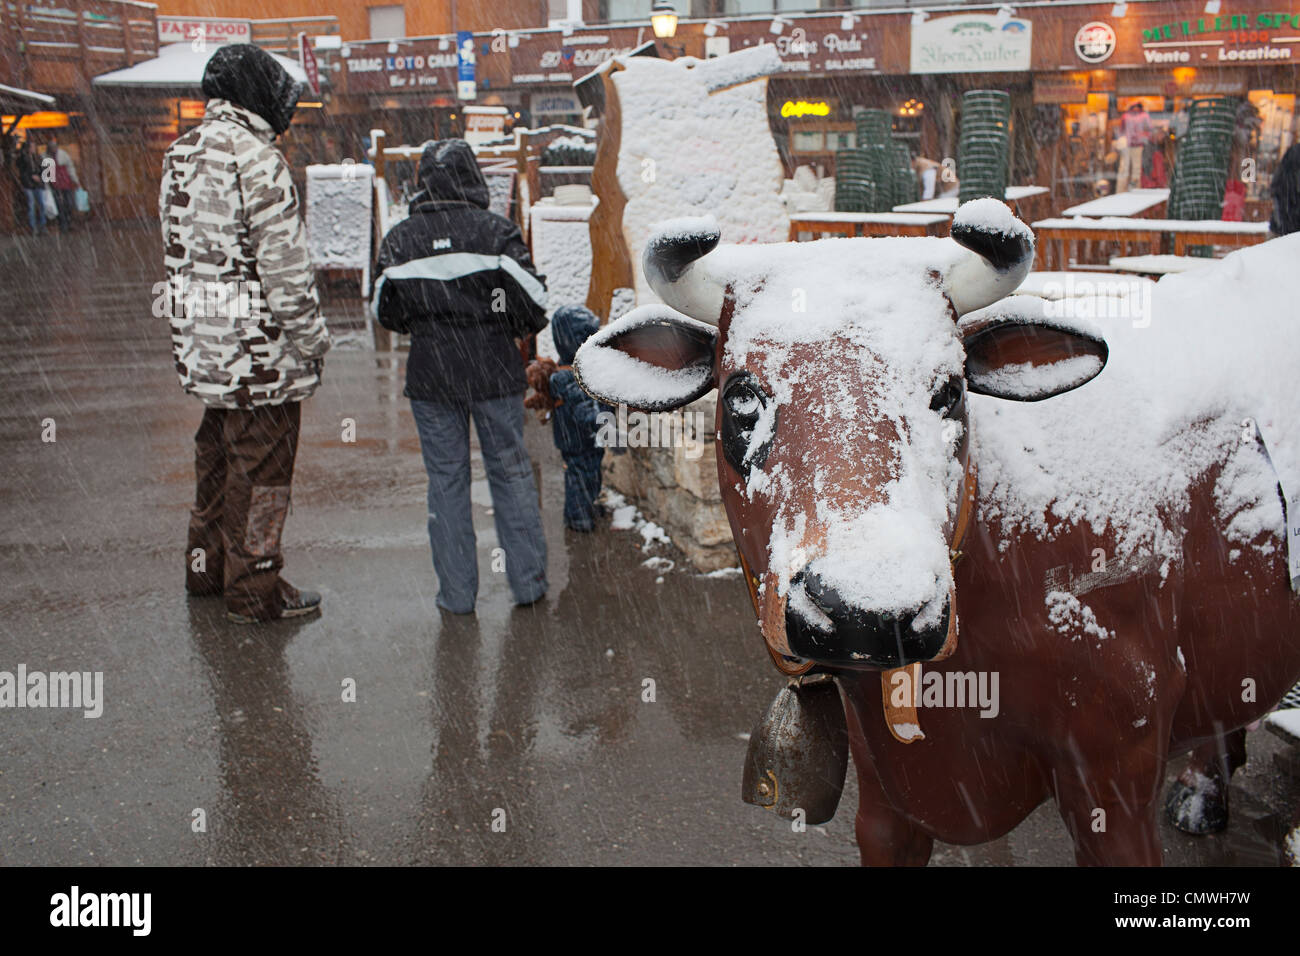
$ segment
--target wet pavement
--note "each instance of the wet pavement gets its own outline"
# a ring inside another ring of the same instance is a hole
[[[442,617],[425,532],[425,481],[409,406],[401,396],[404,357],[370,349],[356,302],[332,301],[326,313],[354,332],[328,359],[323,387],[305,406],[292,512],[284,534],[288,579],[324,593],[323,617],[249,628],[226,623],[220,600],[186,598],[183,588],[184,534],[193,487],[192,441],[203,407],[178,390],[165,323],[151,315],[151,285],[161,277],[161,250],[152,226],[0,245],[0,669],[103,671],[104,715],[91,720],[71,710],[0,710],[0,864],[847,864],[856,863],[853,772],[836,819],[802,832],[738,799],[746,736],[778,687],[739,579],[696,576],[669,547],[643,553],[639,536],[604,529],[587,536],[563,531],[561,461],[540,425],[527,428],[550,549],[550,594],[533,609],[513,609],[504,575],[490,572],[495,537],[482,462],[475,458],[473,491],[481,573],[479,608],[473,619]],[[1195,840],[1164,830],[1170,864],[1272,864],[1277,828],[1300,791],[1293,756],[1266,732],[1251,734],[1251,761],[1233,783],[1233,826],[1225,836]],[[1053,806],[1045,805],[1006,838],[975,848],[936,846],[934,864],[1071,864],[1073,852]],[[666,572],[641,564],[653,553],[678,561]],[[343,441],[345,418],[355,421],[355,442]],[[51,418],[56,441],[41,441]]]

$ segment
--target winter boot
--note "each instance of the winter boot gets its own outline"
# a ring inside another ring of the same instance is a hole
[[[227,619],[234,623],[243,624],[265,623],[272,620],[301,617],[319,612],[322,599],[320,593],[312,590],[300,590],[281,579],[277,587],[281,610],[279,616],[262,618],[250,616],[227,611]]]

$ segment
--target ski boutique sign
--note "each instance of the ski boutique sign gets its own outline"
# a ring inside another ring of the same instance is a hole
[[[1031,65],[1032,25],[1028,20],[996,15],[960,14],[954,16],[931,18],[919,23],[914,22],[911,29],[911,73],[922,74],[966,72],[1028,71]]]

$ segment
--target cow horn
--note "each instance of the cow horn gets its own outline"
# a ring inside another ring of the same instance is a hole
[[[697,320],[717,326],[722,309],[726,283],[712,275],[702,259],[715,248],[720,240],[720,231],[713,217],[681,219],[661,224],[645,246],[643,257],[643,267],[646,277],[655,293],[670,307]]]
[[[951,229],[951,238],[970,251],[951,266],[945,277],[944,289],[959,316],[992,304],[1014,291],[1029,273],[1034,257],[1034,236],[1032,230],[1014,215],[1004,203],[992,198],[984,198],[964,204],[955,215]]]

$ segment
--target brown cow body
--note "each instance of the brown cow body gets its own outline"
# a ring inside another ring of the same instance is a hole
[[[983,843],[1009,832],[1046,798],[1055,798],[1082,864],[1159,864],[1157,816],[1169,756],[1196,750],[1177,800],[1224,811],[1227,776],[1245,759],[1241,728],[1266,714],[1300,675],[1300,605],[1291,589],[1271,466],[1258,434],[1227,414],[1155,432],[1149,416],[1130,416],[1079,444],[1066,416],[1089,412],[1088,399],[1047,412],[1002,413],[1079,387],[1098,375],[1110,354],[1098,332],[1005,297],[1024,279],[1032,259],[1032,233],[992,199],[962,207],[949,240],[830,240],[841,243],[913,243],[781,249],[780,269],[749,251],[708,259],[719,238],[707,221],[669,223],[645,251],[646,277],[674,311],[647,306],[601,331],[580,350],[574,365],[583,387],[601,400],[657,410],[679,407],[717,386],[718,482],[769,652],[787,674],[814,667],[836,674],[848,705],[850,746],[861,784],[856,834],[865,864],[924,864],[936,839],[953,844]],[[971,701],[926,698],[926,675],[979,675],[999,691],[988,713]],[[922,692],[904,718],[887,684],[920,666]],[[875,268],[846,286],[835,254],[850,254]],[[1069,483],[1071,466],[1086,473],[1064,503],[1043,494]],[[1060,466],[1046,457],[1053,442],[1085,457]],[[1119,493],[1143,473],[1158,483],[1138,494]],[[1007,491],[1022,480],[1038,498]],[[965,521],[974,476],[974,522]],[[937,264],[910,269],[912,256]]]
[[[1087,594],[1089,605],[1117,637],[1100,642],[1066,640],[1049,622],[1040,584],[1056,567],[1090,568],[1098,547],[1113,555],[1114,543],[1075,526],[1050,543],[1018,536],[1000,553],[997,527],[974,526],[956,573],[961,638],[954,656],[923,670],[999,672],[1002,676],[1001,712],[996,719],[982,719],[974,708],[920,709],[924,740],[905,745],[894,738],[884,722],[881,681],[874,672],[840,676],[850,710],[851,743],[861,794],[856,830],[864,864],[925,864],[934,839],[961,845],[981,843],[1009,832],[1045,799],[1055,798],[1082,864],[1159,864],[1161,856],[1156,824],[1168,758],[1197,747],[1217,748],[1216,738],[1261,717],[1283,696],[1300,670],[1300,607],[1289,590],[1284,556],[1240,558],[1228,572],[1226,546],[1204,513],[1187,539],[1187,553],[1197,556],[1163,583],[1154,571]],[[1242,702],[1244,679],[1257,681],[1255,702]],[[1284,635],[1292,635],[1289,653],[1278,654]],[[1277,643],[1254,640],[1260,634],[1278,636]]]

